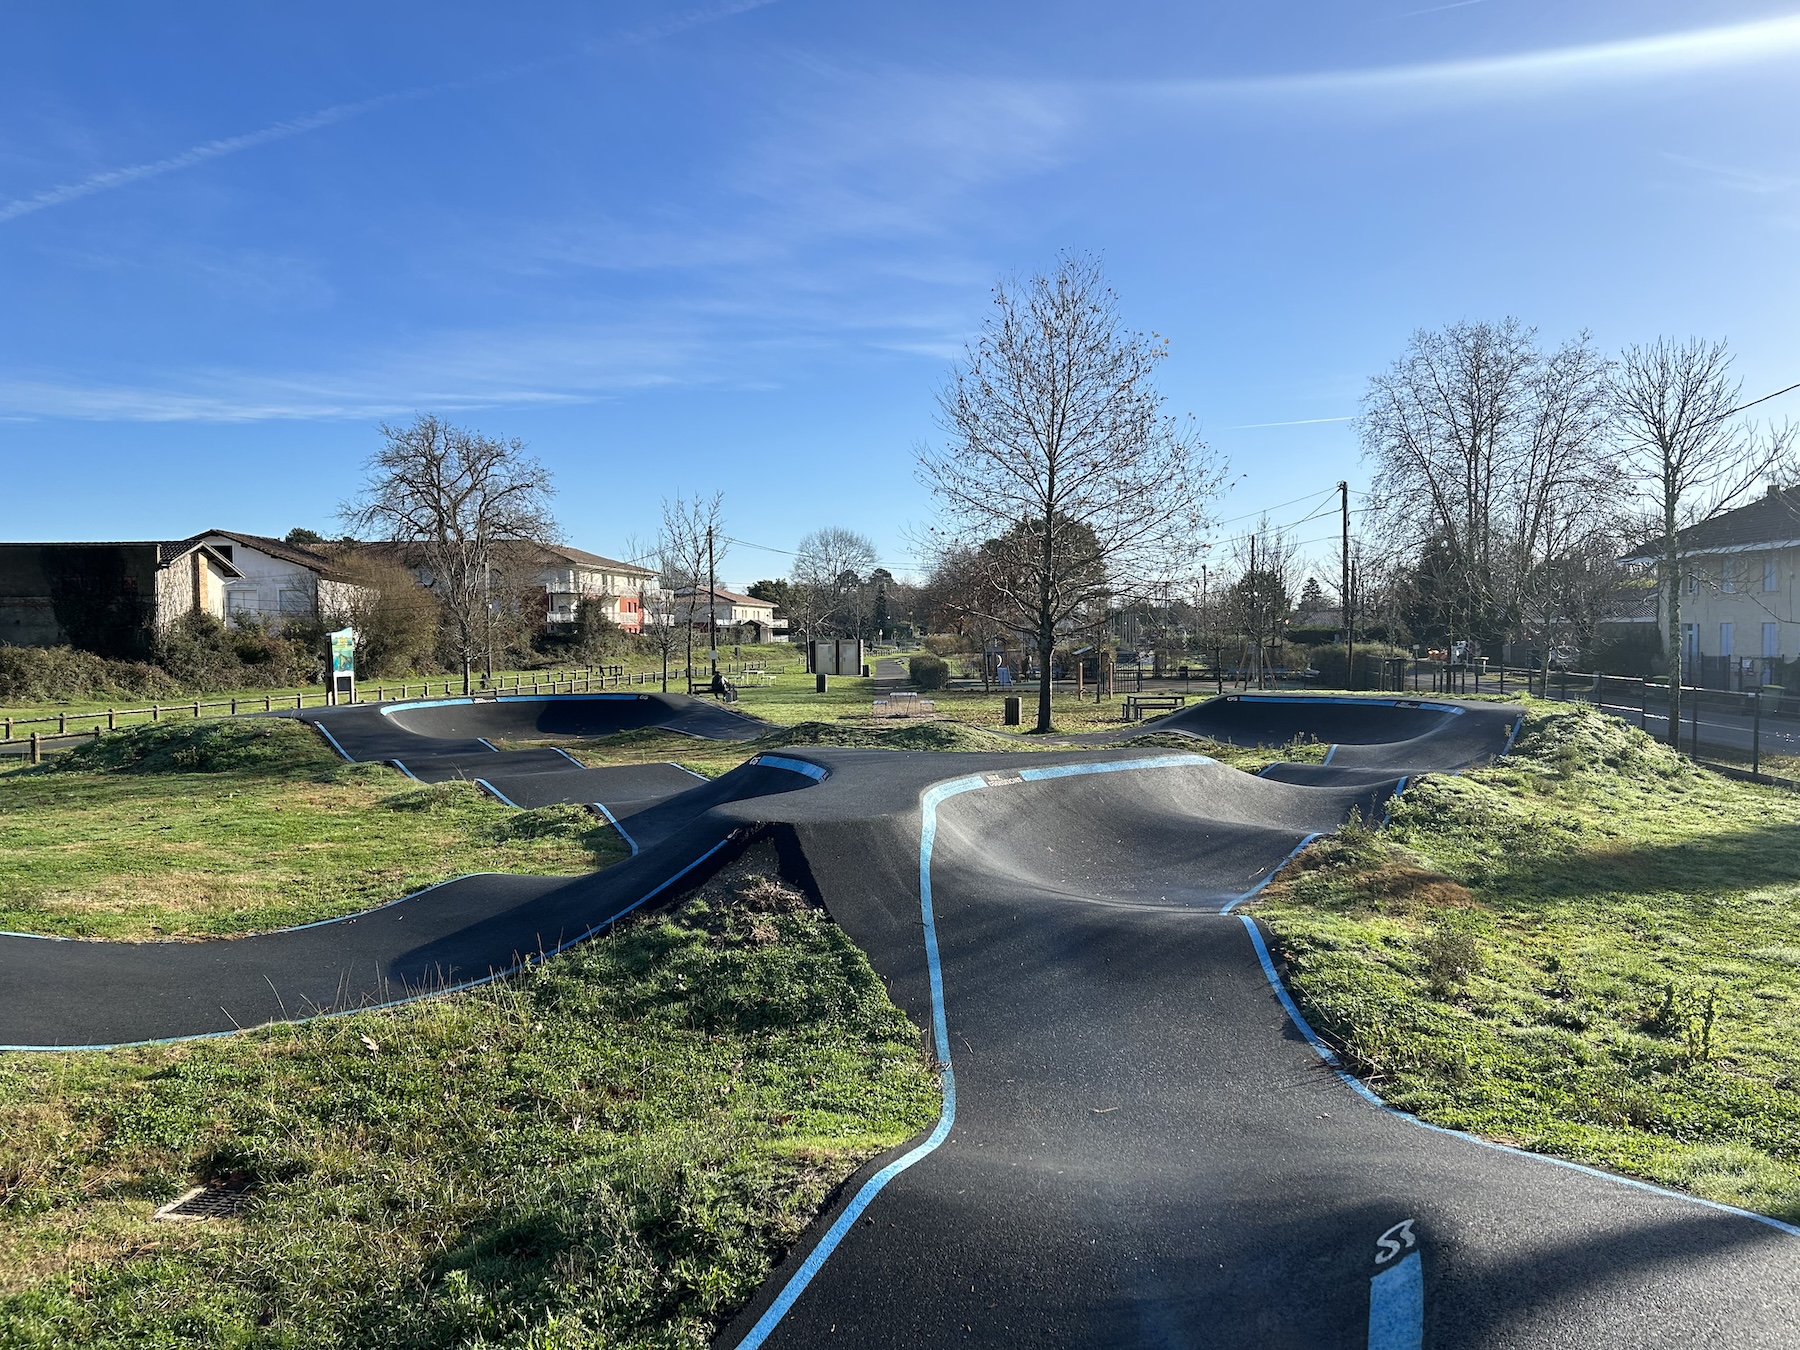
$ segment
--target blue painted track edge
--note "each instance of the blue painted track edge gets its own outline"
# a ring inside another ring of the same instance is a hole
[[[1283,695],[1252,693],[1234,693],[1217,697],[1242,702],[1332,704],[1341,704],[1355,706],[1379,706],[1423,708],[1459,715],[1467,711],[1462,706],[1422,699],[1355,697],[1320,695]]]
[[[647,696],[636,694],[595,692],[578,694],[550,694],[512,695],[496,694],[492,699],[478,698],[472,695],[430,700],[395,701],[371,705],[354,705],[359,706],[374,706],[382,716],[387,717],[398,711],[445,706],[468,705],[480,702],[531,702],[577,700],[636,700]]]
[[[505,805],[516,810],[524,810],[486,779],[477,777],[473,781],[477,786],[490,794]]]
[[[1293,1000],[1282,981],[1253,917],[1239,914],[1267,980],[1290,1021],[1324,1063],[1361,1098],[1381,1111],[1416,1126],[1489,1149],[1577,1171],[1589,1176],[1754,1221],[1790,1235],[1800,1237],[1800,1228],[1772,1217],[1575,1162],[1498,1143],[1467,1132],[1429,1122],[1386,1103],[1375,1091],[1346,1070],[1333,1050],[1314,1031]]]
[[[309,724],[325,738],[337,754],[347,762],[353,763],[357,762],[348,754],[326,728],[318,722],[313,722]]]
[[[937,1124],[925,1140],[868,1179],[782,1287],[776,1297],[738,1344],[735,1350],[759,1350],[874,1199],[895,1178],[940,1148],[953,1128],[956,1109],[955,1084],[930,876],[939,803],[963,793],[1021,782],[1153,768],[1216,764],[1206,756],[1185,753],[1114,762],[1072,764],[1019,770],[1016,777],[992,778],[987,774],[969,775],[931,785],[921,796],[920,885],[922,926],[932,1005],[932,1038],[943,1089],[943,1104]]]
[[[630,850],[630,856],[634,857],[638,855],[639,848],[636,842],[628,832],[623,828],[610,810],[602,802],[595,802],[590,804],[596,811],[602,815],[628,846]]]
[[[1231,900],[1220,909],[1219,914],[1230,914],[1236,906],[1254,898],[1275,879],[1278,874],[1287,866],[1309,845],[1323,836],[1322,832],[1313,832],[1302,838],[1286,856],[1272,868],[1268,874],[1247,891]]]

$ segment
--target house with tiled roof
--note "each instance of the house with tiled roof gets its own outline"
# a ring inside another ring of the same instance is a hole
[[[291,620],[344,612],[358,588],[335,557],[319,549],[271,537],[226,530],[208,530],[189,541],[202,544],[230,562],[239,575],[226,584],[224,617],[235,623],[252,620],[277,628]]]
[[[1706,687],[1747,689],[1779,680],[1788,663],[1800,656],[1800,487],[1770,487],[1764,496],[1680,532],[1680,613],[1684,678],[1695,677]],[[1666,584],[1658,586],[1657,621],[1663,624],[1669,611]],[[1649,549],[1625,562],[1654,569],[1658,557]]]
[[[718,632],[741,635],[733,639],[760,643],[786,639],[786,629],[777,629],[774,603],[716,586],[710,593],[706,587],[680,587],[670,593],[659,620],[669,623],[681,623],[691,613],[696,626],[704,627],[710,621]]]
[[[513,593],[542,587],[545,625],[552,630],[576,624],[583,601],[598,605],[602,613],[625,632],[642,632],[644,600],[654,601],[660,589],[656,570],[561,544],[549,545],[520,541],[502,541],[493,545],[494,582]],[[361,542],[351,546],[357,554],[398,564],[410,570],[419,584],[430,590],[433,580],[421,545],[408,542]]]
[[[547,604],[546,623],[569,624],[576,622],[578,606],[583,599],[598,603],[611,621],[627,632],[641,632],[644,620],[641,602],[658,589],[658,573],[653,569],[563,545],[542,546],[543,564],[539,576],[545,588]]]

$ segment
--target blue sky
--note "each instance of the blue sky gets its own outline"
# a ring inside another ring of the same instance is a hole
[[[1218,512],[1228,520],[1365,477],[1347,423],[1367,377],[1396,357],[1414,327],[1515,314],[1555,340],[1587,328],[1608,349],[1663,334],[1729,337],[1749,395],[1800,380],[1800,9],[1746,3],[1274,0],[1270,3],[723,3],[74,6],[20,1],[0,10],[0,489],[15,538],[175,538],[213,525],[259,532],[332,527],[384,420],[428,409],[528,444],[555,472],[570,542],[608,554],[653,531],[661,496],[722,488],[734,536],[783,549],[820,524],[864,530],[898,571],[931,504],[911,473],[915,446],[935,436],[932,395],[1002,275],[1047,266],[1061,247],[1101,254],[1132,325],[1169,337],[1162,387],[1231,461],[1238,481]],[[739,584],[782,570],[782,555],[738,548],[724,570]]]

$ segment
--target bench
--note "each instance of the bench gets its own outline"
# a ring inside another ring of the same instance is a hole
[[[1128,722],[1142,721],[1146,711],[1171,712],[1184,708],[1187,700],[1184,695],[1128,695],[1124,702],[1124,720]]]
[[[936,717],[935,701],[922,699],[915,693],[899,692],[873,701],[872,718],[889,718]]]
[[[723,702],[729,704],[738,702],[738,687],[730,681],[723,681],[723,692],[715,694],[710,678],[703,681],[689,679],[689,696],[716,696]]]

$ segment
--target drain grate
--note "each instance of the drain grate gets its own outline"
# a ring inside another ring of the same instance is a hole
[[[157,1210],[153,1219],[165,1221],[184,1221],[216,1219],[234,1217],[246,1207],[255,1191],[249,1183],[207,1185],[193,1188]]]

